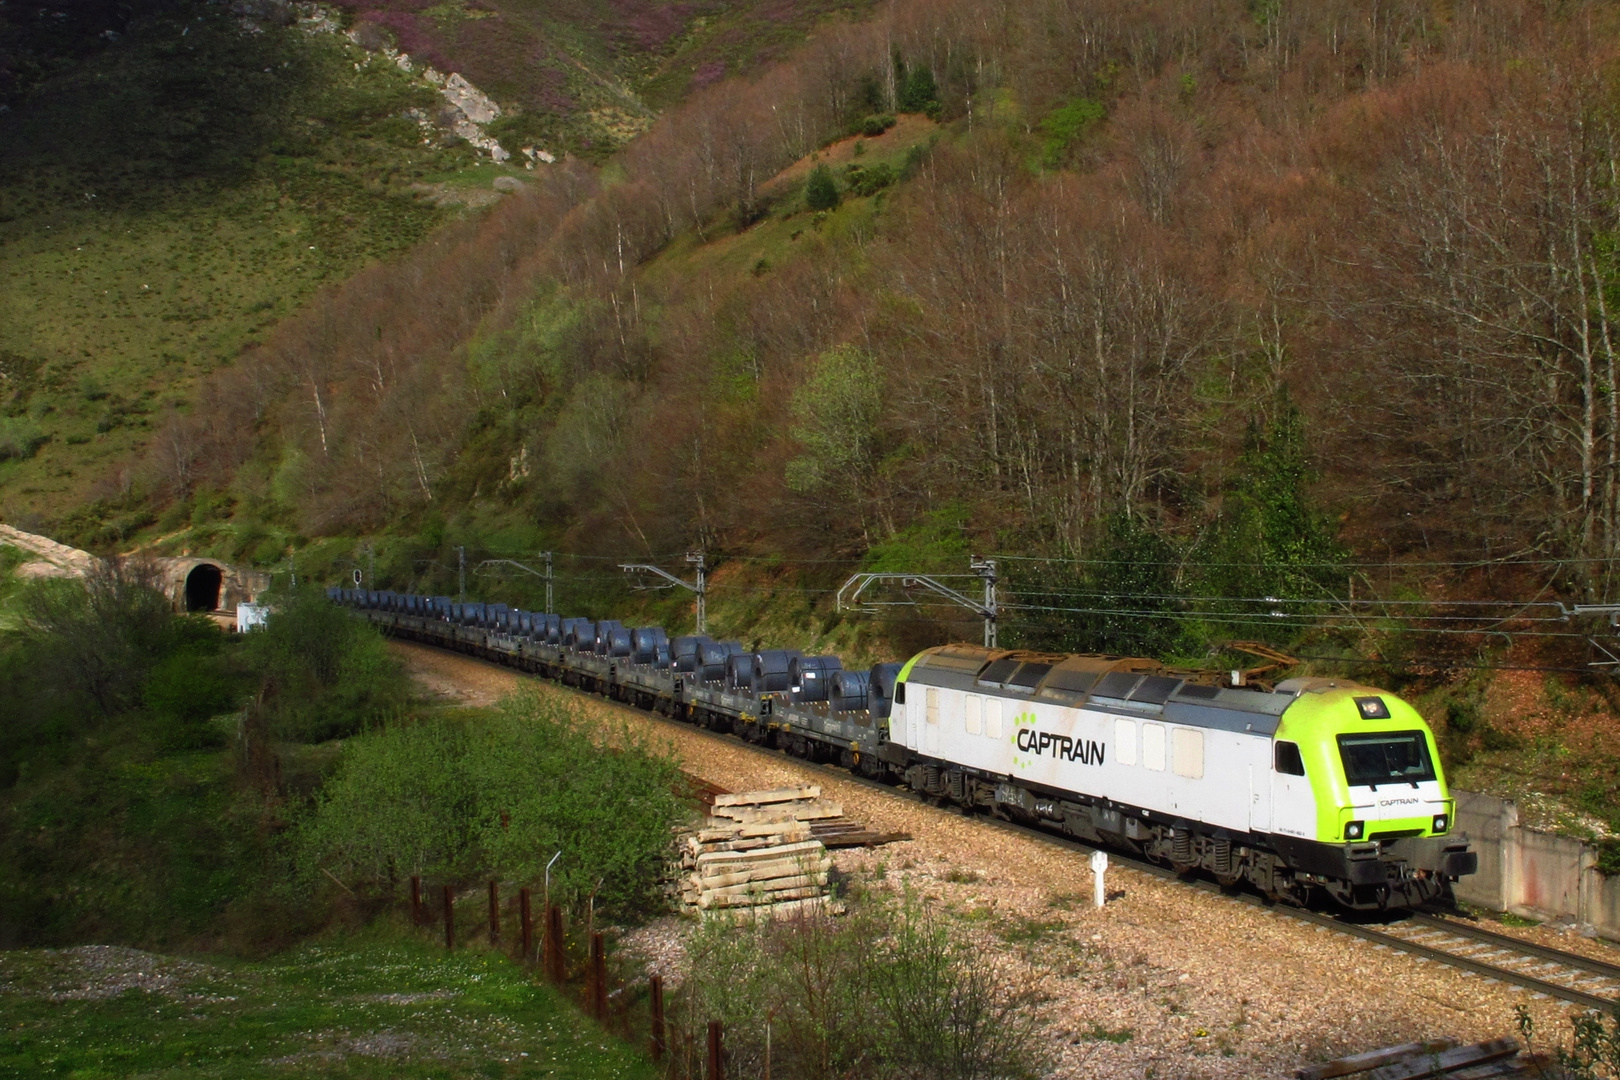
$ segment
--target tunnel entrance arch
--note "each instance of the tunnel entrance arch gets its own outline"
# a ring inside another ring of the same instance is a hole
[[[223,585],[223,574],[221,568],[211,563],[200,563],[189,572],[185,580],[184,598],[186,611],[211,612],[218,609]]]

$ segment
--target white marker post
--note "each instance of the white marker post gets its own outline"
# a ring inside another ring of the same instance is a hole
[[[1094,880],[1094,901],[1097,908],[1104,908],[1106,897],[1105,874],[1108,864],[1108,857],[1106,852],[1099,850],[1092,852],[1090,864]]]

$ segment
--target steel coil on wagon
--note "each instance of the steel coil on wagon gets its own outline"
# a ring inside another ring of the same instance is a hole
[[[758,692],[786,692],[791,686],[791,662],[803,654],[796,650],[763,650],[751,654],[752,676],[752,686]]]
[[[720,642],[705,639],[699,646],[694,674],[703,682],[722,682],[726,677],[728,659],[734,655],[745,654],[741,643],[736,641]]]
[[[609,655],[610,640],[613,631],[625,629],[622,623],[616,620],[600,620],[595,625],[595,634],[593,650],[597,655]]]
[[[595,629],[594,622],[590,620],[576,617],[563,620],[561,645],[575,651],[580,651],[586,641],[594,648]]]
[[[873,666],[870,670],[868,685],[868,708],[873,719],[877,720],[890,718],[896,681],[903,665],[896,663],[884,663]]]
[[[844,712],[862,711],[867,709],[870,672],[866,670],[846,670],[840,669],[832,672],[829,681],[828,701],[833,711]]]
[[[686,635],[672,639],[669,646],[672,667],[677,672],[695,672],[699,664],[699,655],[702,644],[713,641],[709,637],[698,635]]]
[[[630,630],[621,626],[610,629],[603,640],[605,648],[604,655],[616,658],[630,658],[632,650],[632,636]]]
[[[669,643],[666,633],[662,627],[650,626],[633,629],[632,634],[631,659],[638,664],[655,664],[661,648],[667,652]]]
[[[738,692],[752,692],[755,688],[753,658],[752,654],[739,652],[727,656],[724,671],[724,680],[727,688]]]
[[[829,700],[832,676],[836,672],[842,670],[841,660],[835,656],[808,657],[800,655],[793,658],[789,666],[789,688],[794,700],[802,702],[820,702]]]

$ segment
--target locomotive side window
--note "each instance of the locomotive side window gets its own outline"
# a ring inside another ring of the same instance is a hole
[[[1306,775],[1300,750],[1297,744],[1290,742],[1280,741],[1275,744],[1274,759],[1275,771],[1281,774],[1301,776]]]
[[[1136,725],[1134,721],[1123,719],[1115,719],[1115,754],[1117,762],[1124,766],[1134,766],[1137,760]]]
[[[1193,728],[1175,727],[1171,731],[1172,767],[1176,775],[1191,779],[1201,779],[1204,774],[1204,747],[1203,732]]]
[[[1156,771],[1163,771],[1165,767],[1165,729],[1163,725],[1154,723],[1143,723],[1142,728],[1142,759],[1144,767]]]
[[[983,697],[969,693],[966,697],[965,720],[965,731],[971,735],[980,735],[982,731],[982,715]]]
[[[992,699],[985,700],[985,733],[988,737],[999,740],[1002,736],[1002,702],[998,699]]]

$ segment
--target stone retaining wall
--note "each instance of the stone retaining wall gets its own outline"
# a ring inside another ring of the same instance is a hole
[[[1597,848],[1581,840],[1522,826],[1515,803],[1483,794],[1456,790],[1456,826],[1468,835],[1479,856],[1479,873],[1463,878],[1456,887],[1456,896],[1466,903],[1538,918],[1571,921],[1606,938],[1620,939],[1620,877],[1608,878],[1597,869]]]

